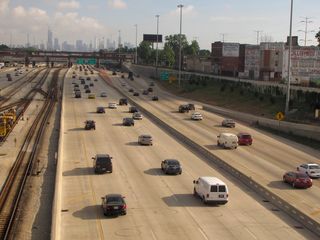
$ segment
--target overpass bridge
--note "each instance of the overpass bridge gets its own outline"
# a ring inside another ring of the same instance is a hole
[[[99,66],[102,63],[108,61],[118,62],[120,65],[124,62],[132,62],[134,59],[134,54],[128,53],[109,52],[101,50],[97,52],[80,52],[58,51],[44,51],[16,50],[9,50],[5,51],[0,51],[0,62],[11,63],[16,62],[23,63],[26,65],[46,62],[49,67],[50,63],[52,65],[55,63],[62,63],[66,64],[70,67],[73,63],[88,64]]]

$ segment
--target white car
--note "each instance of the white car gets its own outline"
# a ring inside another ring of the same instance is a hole
[[[315,163],[305,163],[307,164],[303,164],[298,167],[297,166],[297,171],[301,173],[305,173],[306,174],[310,177],[319,178],[320,176],[320,165]]]
[[[108,107],[112,109],[116,109],[117,107],[117,103],[114,103],[112,102],[108,104]]]
[[[193,114],[192,112],[191,119],[194,120],[203,120],[203,118],[202,114],[198,112],[194,112]]]
[[[140,112],[134,112],[132,118],[135,120],[142,120],[143,116]]]
[[[100,96],[103,97],[107,97],[107,93],[105,92],[101,92]]]

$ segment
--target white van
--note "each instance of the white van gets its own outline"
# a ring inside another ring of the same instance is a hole
[[[199,177],[198,180],[193,180],[194,186],[194,195],[200,197],[204,203],[212,202],[213,203],[222,204],[226,204],[228,201],[228,189],[226,184],[221,180],[215,177]]]
[[[238,139],[237,135],[230,133],[222,133],[217,136],[217,145],[226,148],[236,149],[238,146]]]

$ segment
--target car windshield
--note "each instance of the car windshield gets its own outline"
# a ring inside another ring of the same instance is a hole
[[[307,174],[303,173],[297,173],[296,177],[297,175],[297,178],[309,178]]]
[[[180,165],[178,161],[176,160],[168,160],[167,163],[168,165],[173,166],[179,166]]]
[[[117,203],[121,204],[123,202],[121,197],[109,197],[108,196],[107,201],[108,204],[113,203]]]
[[[312,169],[320,169],[320,166],[318,165],[310,165],[309,168]]]

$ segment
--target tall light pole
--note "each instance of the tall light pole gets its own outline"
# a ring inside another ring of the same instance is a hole
[[[121,32],[119,29],[118,34],[119,32],[118,46],[119,61],[120,64],[121,62],[120,58],[120,54],[121,40]]]
[[[314,22],[310,20],[312,18],[307,17],[303,18],[306,19],[299,22],[304,23],[305,23],[305,30],[299,30],[299,32],[303,32],[304,34],[304,46],[306,46],[307,42],[307,34],[310,32],[314,32],[314,30],[308,31],[308,24]]]
[[[156,78],[158,78],[158,37],[159,33],[158,35],[159,29],[159,19],[160,15],[155,15],[155,16],[157,19],[157,30],[156,45]]]
[[[257,37],[257,45],[259,45],[259,43],[260,33],[264,32],[260,30],[254,30],[255,33],[256,31]]]
[[[138,25],[136,24],[134,25],[136,29],[136,39],[135,46],[136,44],[135,49],[135,64],[137,64],[137,39]]]
[[[291,0],[290,20],[289,40],[289,44],[288,61],[288,73],[287,90],[286,99],[285,110],[285,114],[287,115],[289,111],[290,92],[290,88],[291,74],[291,60],[292,42],[292,23],[293,5],[293,0]]]
[[[179,43],[179,73],[178,78],[179,88],[181,85],[181,44],[182,38],[181,40],[182,24],[182,10],[183,6],[184,5],[180,4],[176,7],[180,8],[180,28]]]

